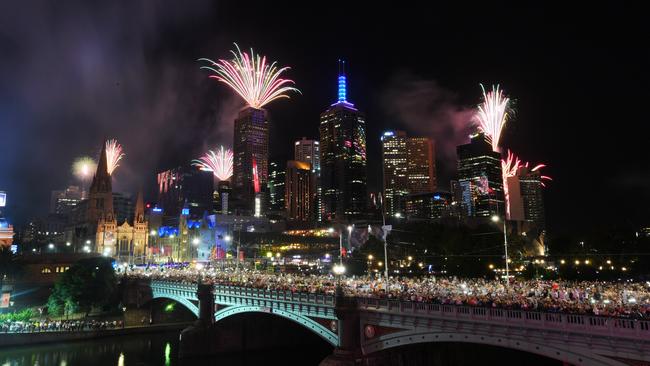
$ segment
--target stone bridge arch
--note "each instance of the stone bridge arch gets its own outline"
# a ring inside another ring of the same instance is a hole
[[[172,300],[182,305],[191,312],[197,317],[199,316],[199,311],[198,306],[186,298],[180,296],[168,295],[162,294],[164,295],[157,295],[155,293],[150,301],[158,299],[167,299]]]
[[[218,322],[226,318],[234,315],[252,312],[263,313],[274,315],[290,320],[304,327],[319,336],[330,344],[335,347],[339,345],[339,339],[338,335],[320,323],[308,317],[288,311],[273,308],[251,305],[233,305],[220,310],[215,313],[215,321]]]
[[[488,336],[474,333],[469,330],[466,332],[423,332],[419,333],[411,332],[401,332],[381,337],[373,342],[366,342],[362,349],[364,355],[369,355],[381,351],[397,347],[425,343],[469,343],[493,346],[531,353],[575,365],[614,366],[624,366],[628,364],[612,358],[597,354],[590,350],[579,347],[570,346],[564,341],[565,347],[554,344],[527,341],[520,339],[513,339],[503,336]]]

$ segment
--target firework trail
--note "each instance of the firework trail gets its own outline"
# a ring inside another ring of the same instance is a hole
[[[83,156],[78,158],[73,162],[72,169],[73,174],[79,179],[84,182],[91,177],[96,169],[97,163],[91,158],[87,156]]]
[[[235,42],[236,51],[231,51],[234,57],[231,61],[221,59],[216,62],[206,58],[199,59],[199,61],[205,62],[210,65],[200,67],[213,72],[209,77],[224,83],[230,87],[242,97],[250,107],[258,109],[276,99],[289,97],[286,93],[293,91],[300,93],[298,89],[288,85],[295,84],[292,80],[279,78],[281,74],[290,67],[277,68],[276,62],[268,64],[265,56],[256,55],[252,48],[249,54],[241,51]]]
[[[118,166],[119,168],[119,161],[126,155],[122,151],[122,146],[114,139],[106,141],[106,152],[107,166],[108,174],[111,175]]]
[[[203,156],[200,158],[192,161],[193,165],[198,166],[200,170],[213,172],[215,177],[222,181],[228,180],[233,175],[233,153],[232,151],[221,146],[219,150],[215,153],[214,151],[210,150]]]
[[[475,118],[478,121],[480,130],[485,133],[492,145],[493,151],[498,151],[498,146],[503,128],[509,117],[509,103],[510,99],[505,96],[502,90],[499,89],[499,85],[493,86],[491,91],[486,92],[484,87],[481,83],[481,88],[483,92],[484,101],[478,108]]]

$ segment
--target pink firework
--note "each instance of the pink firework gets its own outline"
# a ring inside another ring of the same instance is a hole
[[[250,107],[258,109],[276,99],[283,98],[289,98],[288,92],[298,92],[300,91],[291,85],[295,83],[291,80],[280,78],[281,74],[290,68],[288,67],[278,68],[275,62],[268,64],[265,56],[256,55],[251,48],[250,54],[241,51],[235,42],[236,51],[231,51],[234,57],[231,61],[221,59],[216,62],[206,58],[199,59],[199,61],[206,62],[210,65],[200,67],[215,73],[209,77],[227,85],[242,97]]]
[[[505,96],[502,90],[499,89],[499,85],[492,87],[492,90],[486,93],[485,89],[481,83],[481,88],[483,92],[484,99],[483,103],[479,105],[475,118],[479,125],[480,130],[486,135],[490,142],[494,151],[498,151],[498,146],[503,128],[508,120],[509,104],[510,99]]]
[[[223,181],[227,180],[233,175],[233,153],[232,151],[221,146],[219,150],[215,153],[214,151],[210,150],[202,157],[193,161],[193,165],[198,166],[200,170],[213,172],[214,176]]]
[[[106,152],[107,166],[108,174],[111,175],[119,165],[119,162],[125,155],[122,150],[122,146],[114,139],[106,141]]]
[[[541,175],[541,173],[540,172],[541,185],[544,187],[546,187],[544,181],[552,181],[553,179],[549,176],[545,175]],[[532,172],[540,171],[542,168],[546,167],[546,164],[541,163],[537,165],[530,170]],[[524,167],[528,167],[530,163],[526,163]]]

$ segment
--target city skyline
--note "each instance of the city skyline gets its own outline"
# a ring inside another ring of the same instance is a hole
[[[21,141],[39,151],[23,129],[12,129],[2,142],[8,152],[0,161],[9,173],[0,179],[0,189],[8,192],[8,205],[19,203],[14,211],[23,222],[37,214],[33,207],[47,208],[50,191],[81,183],[72,178],[68,168],[74,157],[92,154],[105,136],[115,136],[130,154],[122,161],[114,182],[117,190],[136,193],[138,186],[144,186],[148,198],[153,197],[151,186],[155,171],[184,163],[220,143],[232,146],[222,129],[230,129],[233,117],[242,105],[229,99],[226,92],[205,81],[195,61],[198,56],[226,57],[232,41],[238,41],[244,50],[251,46],[292,67],[289,73],[304,94],[270,107],[271,127],[271,160],[290,160],[293,141],[303,136],[317,138],[318,115],[336,93],[331,81],[336,75],[336,59],[345,58],[349,63],[351,100],[368,115],[369,191],[380,191],[380,133],[386,129],[403,129],[410,134],[430,137],[436,140],[440,186],[445,187],[453,176],[454,162],[448,158],[455,153],[448,144],[468,143],[466,131],[456,131],[451,138],[435,131],[446,120],[456,121],[442,113],[450,109],[461,114],[480,103],[480,83],[499,83],[507,95],[517,100],[516,116],[502,138],[527,161],[546,161],[555,180],[546,191],[548,227],[556,231],[567,231],[601,219],[593,214],[595,205],[593,197],[605,190],[615,192],[616,204],[636,224],[643,224],[644,205],[625,201],[625,189],[640,192],[643,203],[648,201],[644,162],[626,161],[616,164],[611,157],[598,149],[603,131],[589,128],[593,121],[606,121],[616,114],[623,119],[633,121],[629,111],[605,111],[600,115],[580,105],[604,100],[589,90],[602,83],[612,83],[612,89],[635,84],[624,79],[632,70],[612,71],[610,55],[620,49],[607,38],[601,40],[610,52],[571,78],[554,59],[542,56],[537,49],[514,42],[496,47],[512,48],[515,61],[504,57],[503,64],[478,58],[455,65],[464,56],[476,52],[465,51],[461,45],[473,42],[483,28],[470,22],[481,12],[474,10],[467,16],[467,35],[457,33],[435,36],[439,49],[448,51],[432,70],[416,57],[404,60],[385,50],[378,63],[362,54],[388,44],[393,53],[400,48],[400,34],[387,37],[383,41],[371,40],[357,52],[353,46],[368,35],[353,25],[349,41],[331,45],[320,35],[305,45],[311,65],[301,58],[298,48],[274,42],[273,36],[246,31],[228,21],[221,27],[208,25],[214,19],[227,19],[225,14],[237,10],[228,7],[208,8],[205,16],[192,12],[179,15],[182,27],[163,19],[156,25],[176,36],[165,39],[165,44],[147,43],[141,38],[131,47],[161,56],[161,62],[152,62],[156,71],[172,66],[191,82],[180,84],[167,80],[163,86],[180,86],[178,95],[196,110],[182,124],[160,117],[160,107],[149,107],[150,113],[111,99],[105,103],[118,114],[101,117],[88,114],[89,107],[70,103],[63,96],[54,107],[43,94],[34,95],[36,108],[27,114],[19,106],[3,110],[3,123],[20,123],[55,137],[41,148],[59,151],[46,166],[34,161],[16,165],[26,150],[12,141]],[[511,34],[515,41],[529,37],[540,42],[542,51],[569,52],[577,58],[569,61],[575,72],[582,59],[576,55],[581,51],[598,52],[596,43],[579,43],[578,50],[571,50],[571,40],[580,39],[580,32],[568,27],[568,19],[559,19],[560,29],[544,36],[533,27],[546,22],[537,8],[523,8],[498,17],[504,21],[502,30],[485,30],[497,35]],[[134,66],[121,61],[104,84],[89,86],[97,96],[112,96],[121,89],[148,88],[155,85],[146,73],[142,79],[129,80]],[[116,32],[92,34],[99,47],[88,49],[88,38],[73,42],[68,57],[99,70],[107,66],[95,58],[110,49]],[[576,193],[571,183],[597,169],[601,164],[612,168],[611,173],[592,187]],[[628,155],[638,136],[617,136],[621,131],[614,131],[612,150]],[[19,101],[30,86],[30,79],[24,76],[6,78],[20,84],[15,93],[2,89]],[[551,114],[545,108],[553,81],[562,86],[562,100],[556,101]],[[200,36],[185,47],[180,45],[199,30],[210,30],[220,38],[216,44]],[[28,51],[40,43],[9,33],[8,38]],[[152,135],[151,126],[185,132],[174,140],[169,132]],[[79,143],[72,148],[60,142],[67,137],[53,129],[65,131]],[[37,175],[47,175],[52,186],[42,187],[34,183]],[[428,103],[433,103],[439,116],[422,116]],[[9,177],[24,176],[28,189],[15,185]],[[401,46],[413,50],[423,38],[417,37]],[[84,68],[62,72],[67,78],[83,74]],[[46,126],[39,120],[45,112],[56,122]],[[276,30],[274,35],[304,39],[287,31]],[[598,69],[602,80],[597,83],[586,76]],[[313,35],[314,30],[302,17],[296,21]],[[430,97],[428,102],[408,104],[422,95]],[[79,111],[84,123],[66,116]],[[11,60],[5,60],[4,70],[16,70]],[[34,16],[54,17],[41,8]],[[149,136],[141,147],[134,136]],[[547,68],[540,77],[534,73],[542,64]],[[565,210],[562,204],[570,199],[577,201]],[[288,14],[304,14],[305,9],[295,8]],[[558,135],[553,131],[569,124],[573,124]],[[518,26],[523,26],[521,36],[511,33]],[[453,14],[455,9],[442,9],[441,14]],[[189,27],[186,20],[195,18],[197,24]],[[308,75],[320,67],[323,75]],[[78,132],[70,132],[71,126],[83,126]],[[69,40],[63,32],[55,41]],[[487,45],[479,42],[476,47],[486,51]],[[124,124],[133,125],[130,137]],[[295,135],[283,133],[289,128],[296,130]],[[194,129],[209,137],[200,139]],[[413,25],[402,34],[418,30]],[[81,17],[86,15],[73,12],[70,16]],[[567,39],[554,45],[561,35]],[[458,71],[461,67],[469,71],[462,74]],[[105,107],[97,105],[99,115]],[[173,113],[186,112],[188,106]],[[171,146],[165,152],[160,146]],[[523,27],[524,20],[533,22]],[[188,102],[190,97],[201,102]],[[26,67],[39,68],[31,63]],[[129,9],[142,12],[147,9]]]

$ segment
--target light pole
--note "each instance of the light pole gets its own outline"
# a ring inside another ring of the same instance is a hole
[[[347,242],[348,244],[348,251],[351,250],[351,236],[353,229],[353,225],[349,225],[347,226],[348,236]],[[347,250],[346,253],[347,255]]]
[[[507,238],[507,234],[506,221],[504,217],[503,221],[504,243],[505,259],[506,279],[506,283],[508,287],[509,285],[509,264]],[[501,219],[499,216],[495,215],[493,216],[492,217],[492,221],[496,223],[500,221]]]

